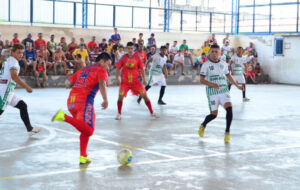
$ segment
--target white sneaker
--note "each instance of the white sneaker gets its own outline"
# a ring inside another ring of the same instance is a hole
[[[248,98],[243,98],[243,102],[249,102],[251,100]]]
[[[35,135],[41,131],[41,128],[33,128],[31,132],[30,130],[28,133],[29,136],[31,136]]]
[[[160,118],[160,116],[154,112],[151,114],[151,116],[156,118]]]
[[[119,114],[118,113],[115,119],[116,120],[121,120],[121,115]]]

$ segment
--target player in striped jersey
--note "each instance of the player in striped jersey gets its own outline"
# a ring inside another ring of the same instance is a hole
[[[231,103],[229,91],[226,78],[239,89],[243,91],[243,87],[238,85],[232,77],[229,72],[226,62],[219,60],[220,49],[218,45],[215,44],[211,46],[210,52],[210,56],[208,57],[208,61],[204,63],[201,69],[200,76],[200,82],[206,86],[206,92],[209,104],[210,112],[206,117],[204,121],[201,125],[198,132],[200,137],[203,137],[206,126],[209,122],[216,118],[218,113],[218,106],[221,105],[225,108],[226,112],[226,126],[224,142],[230,142],[230,128],[232,120],[233,115],[232,114],[232,103]]]

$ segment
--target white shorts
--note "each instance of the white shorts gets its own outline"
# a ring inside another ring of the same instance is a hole
[[[235,81],[239,84],[245,84],[246,83],[244,75],[234,75],[232,76]]]
[[[159,75],[155,76],[157,75],[152,76],[154,75],[150,75],[150,80],[149,78],[148,85],[150,86],[154,86],[152,85],[158,84],[160,86],[167,86],[166,81],[164,75]]]
[[[210,112],[217,110],[218,110],[219,105],[222,105],[224,108],[225,103],[230,102],[231,102],[231,100],[229,92],[225,93],[219,94],[208,96],[208,99]]]
[[[11,92],[11,94],[10,92],[7,98],[7,101],[6,102],[1,110],[2,110],[4,111],[8,105],[14,107],[21,101],[21,97],[20,99],[15,93]]]

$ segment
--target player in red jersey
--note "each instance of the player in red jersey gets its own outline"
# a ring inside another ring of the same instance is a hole
[[[67,102],[69,111],[73,117],[66,115],[64,111],[60,110],[53,116],[52,121],[60,121],[69,123],[73,126],[81,133],[80,138],[80,164],[83,164],[91,162],[91,159],[87,157],[87,153],[86,153],[88,142],[90,137],[94,131],[95,120],[94,103],[94,99],[99,89],[103,98],[102,109],[106,109],[108,106],[107,94],[106,90],[107,78],[107,70],[111,63],[111,59],[110,55],[106,53],[101,53],[96,59],[96,64],[83,68],[78,71],[70,77],[66,82],[66,88],[72,88]]]
[[[147,55],[145,51],[144,50],[144,45],[141,43],[142,44],[138,44],[138,48],[136,52],[135,51],[135,55],[138,55],[141,59],[144,65],[145,66],[147,59]],[[139,81],[142,81],[141,74],[141,70],[139,70],[138,73]]]
[[[124,55],[116,66],[117,67],[116,76],[116,81],[117,85],[120,85],[119,92],[119,96],[117,104],[118,108],[118,114],[115,119],[117,120],[121,120],[121,113],[123,102],[124,96],[125,98],[129,90],[131,90],[134,96],[135,95],[140,95],[144,100],[150,112],[151,116],[156,117],[154,118],[159,118],[159,116],[155,113],[153,111],[152,107],[151,102],[146,93],[145,89],[143,85],[146,85],[144,66],[144,65],[140,57],[134,54],[134,45],[132,42],[128,42],[127,45],[127,51],[128,53]],[[141,70],[141,76],[143,84],[141,83],[138,79],[138,71]],[[119,76],[122,69],[121,79],[120,83]]]

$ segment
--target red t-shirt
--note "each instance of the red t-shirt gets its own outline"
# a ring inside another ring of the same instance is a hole
[[[136,51],[135,54],[139,56],[140,56],[140,57],[144,64],[145,64],[147,59],[147,55],[146,52],[143,51],[143,52]]]
[[[88,99],[92,101],[93,101],[99,89],[99,80],[103,80],[107,81],[108,76],[107,75],[107,71],[102,67],[98,64],[95,64],[88,66],[81,69],[71,76],[70,76],[68,80],[73,84],[72,91],[71,89],[70,95],[75,95],[76,93],[76,102],[81,101]]]
[[[88,47],[90,50],[94,50],[97,46],[97,43],[95,42],[90,41],[89,43],[88,41]]]
[[[12,40],[12,44],[19,44],[21,42],[17,39],[13,38]]]
[[[122,69],[121,80],[122,78],[122,83],[130,84],[134,83],[139,82],[138,77],[138,71],[142,69],[144,66],[144,65],[140,57],[135,54],[131,57],[128,56],[128,54],[125,54],[120,60],[118,64],[116,64],[116,66],[118,69]]]
[[[35,48],[38,50],[40,50],[40,46],[43,45],[46,47],[47,47],[47,44],[45,40],[41,39],[42,40],[38,39],[36,40],[35,40],[34,44],[35,42]]]

